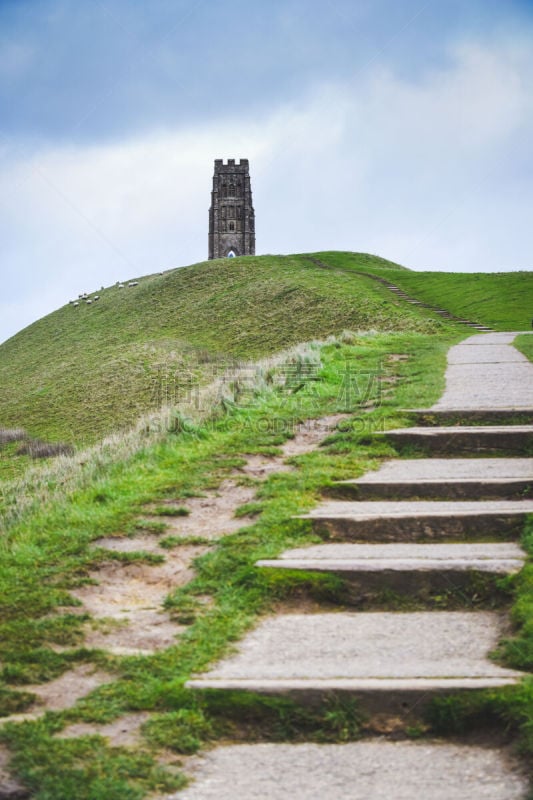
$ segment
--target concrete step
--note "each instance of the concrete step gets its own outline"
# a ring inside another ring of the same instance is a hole
[[[383,436],[392,444],[401,450],[410,447],[421,448],[432,454],[445,455],[468,454],[472,456],[477,453],[484,454],[528,455],[533,453],[533,425],[485,426],[472,426],[411,427],[387,431],[383,433],[377,432],[375,436]]]
[[[477,333],[449,350],[447,358],[446,382],[445,391],[432,410],[442,410],[490,408],[494,410],[513,407],[517,409],[530,408],[533,395],[533,364],[512,345],[517,333]]]
[[[366,542],[393,541],[397,542],[466,539],[478,540],[515,538],[521,536],[527,515],[533,513],[533,500],[515,501],[381,501],[369,502],[331,501],[323,503],[309,513],[298,518],[312,520],[316,533],[337,540]]]
[[[438,308],[412,297],[395,285],[389,285],[383,281],[387,289],[392,292],[399,298],[410,304],[417,305],[439,315],[443,318],[461,324],[471,327],[480,332],[494,332],[493,329],[480,323],[456,317],[447,310]]]
[[[491,481],[465,480],[425,481],[371,482],[365,483],[357,480],[341,482],[332,487],[328,487],[328,495],[340,499],[350,499],[364,501],[395,498],[400,499],[426,499],[441,500],[492,499],[497,498],[502,499],[529,498],[533,497],[533,479],[528,480],[514,479],[503,479]]]
[[[426,740],[419,742],[367,740],[342,744],[276,744],[266,743],[233,745],[216,748],[195,759],[192,783],[167,800],[346,800],[412,800],[417,797],[423,800],[521,800],[527,795],[528,782],[516,761],[501,749],[447,743],[440,740]]]
[[[491,408],[459,408],[448,410],[420,409],[406,409],[406,413],[410,413],[419,426],[436,426],[455,425],[473,423],[481,424],[487,426],[500,425],[533,425],[533,406],[528,408],[501,408],[497,409]]]
[[[478,500],[494,498],[508,499],[529,497],[533,492],[533,458],[443,459],[434,458],[393,460],[384,462],[378,470],[368,473],[360,478],[339,482],[328,490],[327,494],[346,499],[368,500],[402,498],[419,498],[451,500],[467,499]]]
[[[476,577],[481,574],[486,578],[499,578],[519,572],[525,562],[526,554],[516,543],[500,543],[424,544],[326,544],[288,550],[277,559],[257,561],[256,566],[271,569],[281,569],[335,574],[347,581],[361,594],[379,594],[385,590],[413,596],[418,595],[424,596],[451,589],[466,590],[477,585]]]
[[[489,660],[488,655],[507,631],[502,616],[492,612],[453,612],[433,611],[413,613],[400,612],[288,614],[266,619],[240,643],[238,653],[225,659],[208,672],[189,681],[186,686],[193,689],[243,690],[257,693],[290,695],[306,703],[323,702],[328,696],[346,694],[356,698],[365,714],[387,713],[407,721],[418,718],[432,699],[438,695],[513,685],[523,677],[522,673],[504,668]]]

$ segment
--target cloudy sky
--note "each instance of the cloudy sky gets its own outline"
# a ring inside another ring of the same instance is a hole
[[[257,223],[257,253],[282,253],[335,249],[376,253],[416,269],[459,271],[533,269],[533,0],[226,0],[0,0],[0,341],[82,291],[167,268],[201,261],[207,257],[207,215],[214,158],[250,158]]]

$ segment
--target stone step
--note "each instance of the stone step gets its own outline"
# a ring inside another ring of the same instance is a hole
[[[491,481],[465,480],[459,480],[455,481],[449,480],[423,481],[373,482],[363,483],[356,480],[340,482],[332,487],[328,487],[328,495],[335,498],[365,501],[396,498],[401,499],[427,499],[458,500],[475,499],[479,500],[495,498],[506,499],[533,497],[533,480],[505,479]]]
[[[445,410],[490,408],[494,410],[501,408],[530,408],[533,395],[533,364],[512,345],[517,333],[477,333],[449,350],[447,357],[446,382],[445,391],[433,407],[433,410]]]
[[[338,482],[334,487],[329,487],[328,494],[348,499],[364,500],[401,498],[456,499],[468,499],[477,500],[493,498],[510,499],[517,496],[524,498],[533,493],[533,458],[442,459],[434,458],[393,460],[384,462],[378,470],[368,473],[360,478]]]
[[[312,520],[316,532],[323,536],[348,541],[416,541],[466,539],[514,538],[521,536],[527,515],[533,513],[533,500],[515,501],[376,501],[372,502],[328,501],[299,518]]]
[[[461,408],[446,410],[420,409],[406,409],[406,413],[410,413],[419,426],[433,426],[456,425],[470,422],[482,424],[486,426],[501,425],[533,425],[533,407],[525,408],[479,408],[475,409],[469,408],[461,409]]]
[[[486,578],[498,578],[519,572],[525,562],[526,554],[516,543],[500,543],[426,544],[326,544],[288,550],[277,559],[257,561],[256,567],[272,569],[281,569],[335,574],[347,581],[361,593],[379,594],[384,591],[392,591],[410,596],[423,595],[454,589],[461,590],[477,587],[477,581],[472,579],[481,574]]]
[[[515,684],[523,677],[523,673],[501,667],[487,658],[506,631],[502,617],[494,612],[455,612],[433,611],[412,613],[399,612],[288,614],[266,619],[240,643],[238,653],[225,659],[208,672],[189,681],[186,685],[192,689],[244,690],[257,693],[289,695],[305,703],[322,703],[327,697],[343,694],[353,696],[359,703],[364,714],[385,713],[404,719],[405,723],[418,718],[433,698],[439,695],[492,688]]]
[[[472,456],[478,453],[486,454],[527,455],[533,453],[533,425],[487,426],[459,426],[415,427],[390,430],[383,433],[377,432],[374,436],[383,436],[392,444],[401,450],[408,447],[422,448],[432,454],[445,455],[468,454]]]
[[[386,287],[399,298],[410,304],[417,305],[439,315],[448,320],[471,327],[480,332],[487,332],[494,333],[493,329],[480,323],[456,317],[447,310],[438,308],[414,298],[396,286],[387,284],[386,281],[382,281]]]
[[[211,750],[195,760],[191,784],[167,799],[172,800],[353,800],[414,800],[466,800],[523,800],[528,790],[528,782],[518,763],[507,752],[491,747],[451,744],[442,740],[426,740],[417,742],[370,740],[340,744],[277,744],[265,743],[230,745]]]

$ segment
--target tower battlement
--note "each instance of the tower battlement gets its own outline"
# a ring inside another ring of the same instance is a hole
[[[229,171],[235,168],[239,169],[249,170],[249,159],[241,159],[237,164],[235,159],[228,159],[226,164],[223,159],[215,159],[215,173],[222,168]]]
[[[209,259],[255,254],[255,216],[253,206],[248,159],[240,159],[239,164],[233,159],[228,159],[226,164],[222,159],[215,159],[214,166],[213,186],[211,196],[211,206],[209,210]]]

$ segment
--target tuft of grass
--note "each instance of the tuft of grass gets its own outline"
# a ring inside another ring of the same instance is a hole
[[[201,536],[189,535],[191,536],[169,536],[161,540],[158,545],[166,549],[172,549],[179,546],[201,546],[205,545],[208,546],[213,545],[213,541]]]
[[[74,449],[72,445],[61,443],[54,443],[46,442],[36,439],[28,439],[21,444],[17,451],[17,455],[27,455],[33,459],[55,458],[59,456],[64,456],[73,455]]]
[[[23,712],[29,708],[36,701],[36,697],[33,693],[12,689],[0,683],[0,716],[6,716]]]
[[[95,800],[100,797],[109,800],[141,800],[148,791],[170,791],[183,788],[186,782],[182,776],[171,774],[157,765],[151,755],[122,748],[109,748],[101,736],[85,736],[73,739],[60,739],[53,736],[54,726],[45,721],[18,725],[8,724],[0,733],[0,740],[8,740],[15,753],[11,766],[20,776],[36,800],[74,800]]]
[[[183,506],[166,505],[164,506],[159,506],[149,513],[160,516],[173,517],[184,517],[190,515],[190,509]]]
[[[0,445],[8,444],[10,443],[22,441],[26,439],[28,435],[26,431],[22,428],[10,429],[0,428]]]
[[[134,527],[134,531],[140,531],[153,534],[161,534],[165,532],[168,528],[168,523],[145,519],[142,519],[135,522]]]
[[[234,515],[236,518],[240,518],[248,516],[253,517],[260,515],[263,511],[263,506],[261,502],[249,502],[242,505],[234,511]]]
[[[516,337],[513,343],[516,348],[531,361],[533,361],[533,334],[524,334]]]
[[[189,755],[198,751],[200,747],[212,738],[214,733],[212,723],[200,709],[181,708],[177,711],[164,714],[156,714],[143,725],[142,731],[148,742],[159,747],[164,747],[183,755]]]

